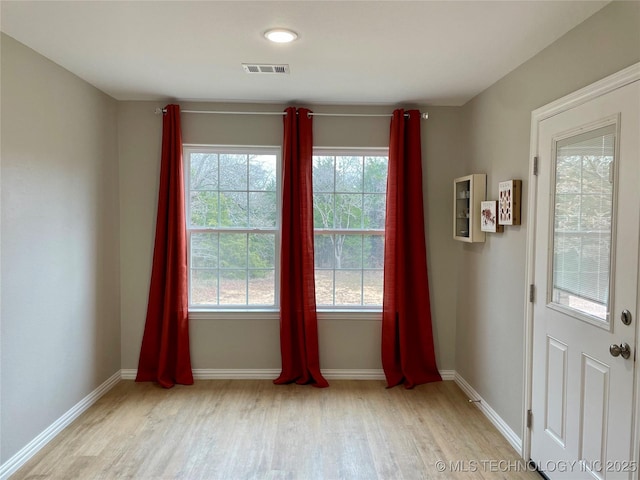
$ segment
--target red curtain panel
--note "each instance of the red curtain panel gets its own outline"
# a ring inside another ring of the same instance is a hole
[[[312,118],[308,109],[290,107],[285,110],[284,123],[283,156],[283,193],[281,259],[280,318],[280,336],[282,367],[281,375],[273,382],[277,384],[310,384],[316,387],[327,387],[328,383],[321,375],[319,361],[317,319],[315,295],[312,172]]]
[[[175,383],[189,385],[194,383],[191,366],[189,340],[187,265],[187,247],[181,129],[180,120],[180,109],[178,105],[168,105],[163,120],[163,134],[158,208],[151,280],[146,320],[137,373],[136,381],[154,381],[166,388],[171,388]]]
[[[420,122],[420,111],[414,110],[406,111],[399,109],[394,111],[391,123],[385,233],[384,284],[382,334],[382,362],[388,387],[404,384],[407,389],[417,385],[440,380],[435,358],[428,282],[423,203]]]

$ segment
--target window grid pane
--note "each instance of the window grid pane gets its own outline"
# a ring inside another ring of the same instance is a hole
[[[553,284],[552,298],[553,302],[603,320],[607,319],[609,296],[613,203],[613,178],[612,171],[614,158],[615,126],[609,126],[558,142],[556,153],[556,166],[553,250]]]
[[[332,308],[366,308],[381,307],[382,301],[384,242],[384,221],[386,205],[386,189],[388,157],[384,155],[348,154],[331,154],[327,152],[316,152],[313,158],[313,176],[314,202],[316,303],[319,307]]]
[[[208,309],[231,309],[277,308],[278,290],[276,282],[279,277],[278,236],[280,208],[278,200],[279,184],[279,155],[275,149],[262,149],[254,152],[246,148],[233,149],[225,148],[218,151],[213,147],[199,148],[186,147],[184,155],[188,189],[186,193],[189,243],[189,297],[191,306]]]

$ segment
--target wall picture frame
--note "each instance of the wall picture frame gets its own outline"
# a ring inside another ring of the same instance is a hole
[[[480,210],[481,214],[480,218],[481,224],[481,230],[485,232],[490,232],[495,233],[502,232],[505,228],[501,225],[499,225],[497,216],[498,208],[498,202],[494,200],[490,201],[482,201]]]
[[[498,212],[497,216],[499,225],[521,225],[521,190],[522,180],[509,180],[500,182],[498,183]]]

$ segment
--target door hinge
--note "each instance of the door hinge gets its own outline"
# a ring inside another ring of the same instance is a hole
[[[533,414],[531,409],[527,411],[527,418],[526,420],[527,428],[531,428],[532,427],[533,419]]]
[[[535,156],[533,159],[533,175],[537,176],[538,174],[538,156]]]
[[[535,286],[534,284],[530,284],[529,289],[529,302],[533,303],[535,299]]]

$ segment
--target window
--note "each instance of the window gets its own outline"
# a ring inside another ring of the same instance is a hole
[[[220,147],[189,147],[184,148],[188,244],[189,248],[189,304],[192,311],[224,311],[277,310],[279,301],[279,267],[281,199],[280,148]],[[384,235],[388,158],[386,149],[344,151],[315,149],[313,161],[316,302],[320,310],[381,310],[383,291]]]
[[[188,242],[189,248],[189,303],[191,309],[213,310],[240,309],[276,309],[278,304],[280,197],[280,148],[246,148],[186,147],[184,151]]]
[[[388,159],[388,150],[350,151],[340,151],[324,149],[315,149],[313,159],[314,223],[316,303],[319,309],[381,309],[383,289],[384,237]]]
[[[609,306],[609,297],[614,184],[613,175],[615,136],[615,124],[561,140],[556,146],[554,223],[553,244],[552,299],[554,303],[607,322]]]

